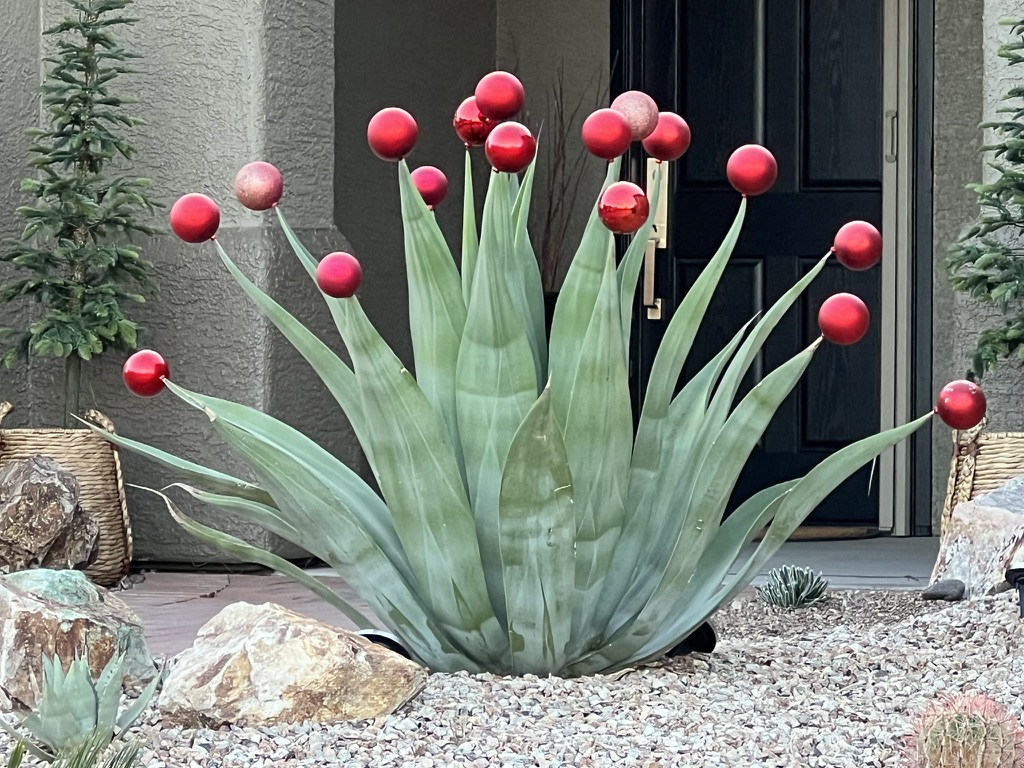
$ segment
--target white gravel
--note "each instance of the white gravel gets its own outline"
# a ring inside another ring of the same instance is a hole
[[[715,653],[674,660],[612,678],[600,677],[572,680],[433,674],[424,692],[400,712],[380,720],[337,725],[186,730],[167,725],[154,713],[132,733],[146,745],[141,765],[151,768],[243,768],[353,766],[428,768],[446,766],[647,766],[730,766],[903,766],[902,741],[914,713],[935,693],[967,690],[984,691],[1019,715],[1024,677],[1024,627],[1011,594],[969,603],[926,603],[910,592],[835,592],[821,605],[790,613],[767,607],[749,592],[717,615],[720,644]]]

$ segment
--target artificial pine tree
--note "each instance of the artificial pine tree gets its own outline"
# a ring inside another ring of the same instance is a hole
[[[53,356],[65,358],[64,406],[66,427],[70,425],[70,414],[79,412],[82,363],[112,348],[130,350],[136,347],[138,325],[126,315],[121,304],[126,301],[142,302],[156,287],[146,273],[151,265],[142,259],[138,247],[129,240],[135,232],[149,235],[156,232],[140,218],[156,208],[147,195],[150,180],[124,176],[125,162],[133,157],[133,148],[120,132],[141,123],[123,109],[129,100],[114,94],[110,88],[119,75],[132,72],[125,63],[139,57],[121,48],[111,29],[137,21],[119,14],[134,0],[67,0],[74,12],[44,34],[56,38],[55,54],[43,59],[50,67],[40,90],[49,125],[28,131],[33,141],[30,164],[38,174],[22,181],[21,187],[33,200],[16,211],[26,224],[21,237],[11,242],[1,257],[23,275],[0,287],[0,301],[33,300],[23,327],[0,330],[3,352],[0,361],[6,367],[31,356]]]
[[[980,127],[994,130],[996,142],[982,147],[982,153],[991,153],[990,166],[1000,173],[991,184],[973,184],[968,187],[976,193],[981,210],[979,218],[952,247],[948,263],[954,288],[1001,309],[1005,316],[1003,324],[981,331],[967,376],[973,380],[996,368],[1000,358],[1024,360],[1024,85],[1010,89],[1001,100],[1007,103],[997,111],[1008,116],[1005,120],[985,123]],[[1000,47],[999,55],[1013,65],[1024,63],[1024,20],[1005,20],[1000,23],[1011,28],[1011,39]]]

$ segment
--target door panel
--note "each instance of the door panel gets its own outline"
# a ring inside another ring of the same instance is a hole
[[[729,228],[740,200],[725,178],[726,160],[738,145],[764,142],[779,162],[779,177],[771,192],[750,201],[743,233],[683,372],[683,381],[711,358],[745,322],[773,303],[828,251],[837,228],[851,219],[866,219],[881,227],[883,0],[734,0],[728,4],[703,0],[637,0],[643,16],[634,26],[640,44],[628,86],[648,91],[663,108],[680,112],[692,128],[693,140],[689,153],[672,168],[667,249],[659,251],[658,294],[663,300],[662,320],[649,320],[639,312],[633,376],[638,403],[665,324]],[[880,334],[876,316],[867,337],[849,348],[823,344],[799,387],[783,404],[739,480],[732,505],[769,484],[802,475],[836,449],[878,430],[880,418]],[[741,395],[766,371],[773,369],[818,338],[817,310],[823,300],[837,291],[858,294],[876,315],[881,299],[879,269],[855,274],[832,262],[771,336]],[[863,469],[828,498],[808,521],[820,524],[878,524],[877,482],[869,491],[869,468]]]

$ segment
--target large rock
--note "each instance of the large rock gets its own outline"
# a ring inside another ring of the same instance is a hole
[[[164,682],[158,706],[170,719],[187,726],[216,726],[226,723],[270,724],[309,721],[328,722],[379,717],[393,712],[417,694],[426,682],[426,669],[349,631],[333,627],[269,603],[258,606],[237,602],[224,609],[200,629],[194,645],[179,656],[176,664]]]
[[[104,589],[93,585],[81,571],[37,569],[0,576],[0,686],[16,699],[14,703],[35,707],[43,684],[41,657],[58,655],[66,667],[75,656],[87,654],[91,671],[96,678],[119,648],[125,653],[124,684],[130,690],[138,690],[154,678],[158,671],[148,651],[140,620],[123,602]],[[0,704],[10,706],[12,702],[4,695],[0,695]]]
[[[36,567],[71,568],[86,567],[94,561],[98,550],[99,526],[79,505],[79,484],[73,475],[51,457],[36,456],[26,459],[13,461],[0,468],[0,573],[10,573]]]
[[[1024,475],[1008,481],[997,489],[957,505],[953,510],[942,532],[939,553],[931,578],[931,584],[943,580],[961,580],[966,586],[966,597],[974,598],[995,594],[1011,588],[1005,580],[1006,570],[1024,555]]]

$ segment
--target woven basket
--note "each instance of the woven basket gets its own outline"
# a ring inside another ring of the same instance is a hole
[[[946,529],[953,510],[957,504],[997,488],[1010,479],[1024,474],[1024,433],[996,432],[986,432],[984,422],[973,429],[954,433],[954,452],[941,522],[942,530]]]
[[[117,448],[89,429],[0,429],[0,466],[12,461],[41,455],[53,458],[72,473],[80,484],[80,504],[99,524],[99,545],[96,561],[84,571],[92,581],[103,586],[114,586],[127,574],[132,557],[133,539],[125,498],[122,474]],[[90,410],[84,414],[84,419],[110,432],[115,431],[112,422],[98,411]],[[12,404],[0,402],[0,421],[12,410]]]

